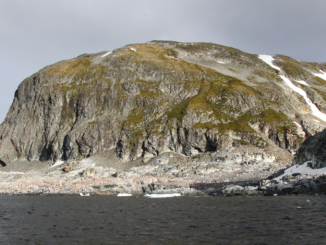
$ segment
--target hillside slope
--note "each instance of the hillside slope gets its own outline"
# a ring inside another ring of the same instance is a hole
[[[251,54],[232,48],[210,43],[187,43],[152,41],[145,44],[128,45],[110,52],[102,52],[95,54],[86,54],[48,66],[24,80],[19,86],[7,116],[0,128],[0,162],[3,167],[25,159],[32,161],[49,161],[53,163],[59,160],[80,159],[113,151],[121,163],[136,161],[146,162],[152,158],[166,152],[173,152],[188,156],[192,156],[206,152],[215,152],[225,148],[251,145],[262,151],[270,147],[293,153],[297,150],[305,138],[315,134],[325,128],[325,122],[313,113],[310,105],[304,97],[287,85],[282,76],[290,81],[296,87],[305,91],[308,97],[321,113],[326,112],[326,63],[313,63],[300,61],[281,55],[269,56],[273,61],[274,68],[263,60],[261,56]]]

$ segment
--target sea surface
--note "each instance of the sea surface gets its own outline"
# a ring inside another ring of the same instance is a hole
[[[163,244],[306,244],[326,244],[326,196],[310,196],[244,197],[178,197],[157,199],[140,196],[127,197],[105,196],[92,196],[88,197],[74,196],[0,196],[0,244]]]

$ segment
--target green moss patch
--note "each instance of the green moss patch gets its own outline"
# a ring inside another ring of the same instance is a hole
[[[247,112],[240,117],[239,116],[239,121],[245,122],[253,124],[259,122],[260,125],[263,125],[268,124],[275,127],[279,133],[285,133],[289,132],[294,133],[296,132],[296,127],[292,120],[287,117],[283,112],[279,111],[278,112],[274,110],[269,108],[264,110],[259,113],[261,114],[252,114],[251,112]]]

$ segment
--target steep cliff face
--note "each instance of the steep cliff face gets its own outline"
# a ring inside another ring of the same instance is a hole
[[[305,163],[308,162],[308,166],[309,165],[314,168],[322,168],[326,167],[326,130],[323,130],[323,131],[311,137],[310,137],[305,141],[303,143],[296,153],[293,160],[293,164],[298,164],[300,165]]]
[[[317,123],[303,97],[289,88],[278,75],[282,74],[291,79],[294,84],[306,91],[308,96],[321,111],[326,111],[326,103],[325,80],[313,74],[326,70],[326,63],[312,63],[297,61],[281,55],[275,56],[275,63],[282,71],[276,70],[264,62],[256,55],[246,53],[236,49],[209,43],[185,43],[154,41],[148,43],[129,45],[111,52],[102,52],[95,54],[86,54],[48,66],[24,80],[17,89],[14,100],[5,120],[1,126],[0,161],[3,166],[20,159],[48,161],[79,159],[114,149],[118,157],[123,163],[141,158],[144,162],[164,152],[172,151],[186,155],[193,155],[198,153],[249,144],[261,148],[265,147],[268,139],[281,148],[294,152],[298,149],[305,137],[322,130],[324,126],[320,119]],[[307,83],[298,82],[303,80]]]

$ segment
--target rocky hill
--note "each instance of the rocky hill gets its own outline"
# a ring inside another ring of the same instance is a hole
[[[73,59],[62,61],[44,68],[24,80],[19,86],[6,118],[0,127],[0,163],[4,168],[16,164],[23,164],[28,160],[54,163],[60,160],[77,160],[97,156],[98,162],[112,161],[116,164],[130,164],[127,166],[139,166],[165,152],[178,153],[193,159],[206,153],[218,152],[224,149],[237,149],[244,152],[249,150],[271,154],[283,164],[290,164],[293,155],[307,137],[325,129],[326,95],[326,63],[315,63],[300,61],[282,55],[262,56],[246,53],[237,49],[210,43],[184,43],[165,41],[152,41],[145,44],[131,44],[113,51],[81,55]],[[289,86],[288,81],[295,87]]]

